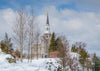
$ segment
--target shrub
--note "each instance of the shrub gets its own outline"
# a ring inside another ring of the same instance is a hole
[[[12,56],[13,51],[14,51],[12,47],[13,44],[11,42],[11,38],[8,37],[7,32],[5,35],[5,39],[0,42],[0,47],[2,51],[3,52],[7,54],[11,54]]]
[[[7,59],[9,63],[16,63],[16,60],[11,58],[5,58]]]
[[[62,68],[59,66],[57,70],[58,71],[62,71]]]

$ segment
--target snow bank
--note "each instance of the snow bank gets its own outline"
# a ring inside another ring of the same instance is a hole
[[[51,59],[47,58],[48,59],[44,59],[32,60],[32,63],[28,63],[28,60],[26,59],[22,61],[24,62],[17,61],[17,63],[8,64],[10,63],[3,64],[0,64],[0,71],[50,71],[48,70],[54,71],[54,69],[57,71],[57,68],[58,64],[55,59]]]
[[[8,58],[13,58],[11,55],[3,53],[3,51],[2,53],[0,49],[0,71],[50,71],[48,70],[54,71],[55,68],[57,71],[57,66],[59,65],[56,60],[57,59],[52,59],[48,58],[44,59],[40,59],[36,60],[37,59],[32,60],[32,63],[28,63],[28,60],[26,59],[23,60],[23,62],[18,61],[15,63],[11,63],[11,64],[5,59]]]

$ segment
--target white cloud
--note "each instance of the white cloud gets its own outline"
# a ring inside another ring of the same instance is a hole
[[[15,16],[15,12],[10,8],[6,9],[0,10],[0,32],[1,36],[0,34],[1,38],[3,34],[4,35],[5,32],[10,33],[11,33],[12,29],[12,26],[14,22],[13,23]]]

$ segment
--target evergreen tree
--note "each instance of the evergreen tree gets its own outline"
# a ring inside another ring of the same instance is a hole
[[[60,39],[58,36],[57,39],[55,41],[55,45],[57,46]]]
[[[98,56],[97,58],[96,53],[94,53],[93,57],[94,59],[98,59]]]
[[[55,37],[55,33],[53,32],[50,42],[49,52],[55,51],[57,49],[56,44]]]
[[[93,60],[92,58],[94,65],[94,67],[95,71],[100,71],[100,60],[96,55],[94,52]]]
[[[71,51],[73,52],[77,52],[78,48],[74,45],[72,45]]]
[[[13,50],[12,47],[11,38],[8,38],[8,36],[6,32],[5,34],[5,39],[1,41],[1,48],[2,52],[6,53],[7,54],[12,54]]]
[[[79,60],[80,62],[83,67],[83,71],[84,71],[84,67],[86,67],[86,63],[88,58],[89,57],[87,52],[86,52],[84,48],[81,48],[81,51],[79,52],[80,56]]]

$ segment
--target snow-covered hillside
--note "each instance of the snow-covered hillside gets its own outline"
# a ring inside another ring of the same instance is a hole
[[[0,49],[0,71],[50,71],[48,70],[54,71],[54,68],[56,70],[59,64],[57,63],[55,59],[49,59],[51,58],[44,59],[40,59],[36,60],[36,59],[31,62],[33,63],[27,63],[29,62],[25,59],[24,58],[23,62],[18,61],[15,63],[10,63],[5,59],[9,57],[10,58],[14,58],[12,56],[8,54],[4,54],[3,51],[2,53]]]
[[[24,60],[23,63],[19,62],[10,64],[8,63],[4,64],[6,63],[2,64],[0,64],[0,71],[49,71],[51,68],[51,71],[54,71],[55,65],[59,65],[55,63],[54,65],[54,60],[53,62],[52,60],[53,63],[50,64],[50,61],[53,59],[40,59],[38,60],[33,60],[32,63],[28,63],[27,60]],[[47,63],[48,63],[48,64],[47,65]]]

